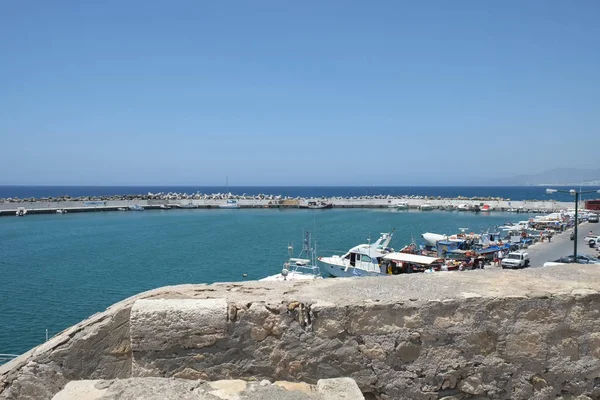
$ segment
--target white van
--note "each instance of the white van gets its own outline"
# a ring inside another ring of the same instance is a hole
[[[503,258],[501,266],[503,269],[508,268],[512,269],[521,268],[525,268],[529,266],[530,262],[530,258],[527,252],[522,250],[508,253],[506,257]]]

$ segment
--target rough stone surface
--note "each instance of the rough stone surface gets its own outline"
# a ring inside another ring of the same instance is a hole
[[[123,301],[58,335],[49,341],[0,368],[0,399],[50,399],[71,380],[128,378],[133,376],[178,377],[194,380],[249,379],[276,381],[281,380],[316,384],[319,379],[349,377],[356,381],[362,392],[381,399],[549,399],[600,398],[600,269],[574,265],[559,267],[513,271],[491,269],[461,273],[416,274],[376,278],[327,279],[319,282],[252,282],[206,285],[186,285],[157,289]],[[186,299],[192,302],[166,301],[161,299]]]
[[[228,306],[225,299],[166,299],[146,300],[142,299],[135,302],[131,310],[130,334],[133,360],[132,367],[132,376],[156,376],[162,374],[156,363],[169,358],[184,351],[193,352],[199,349],[212,346],[227,336],[227,314]],[[170,376],[195,379],[204,379],[208,378],[204,373],[195,368],[190,364],[174,371],[169,371]]]
[[[348,378],[320,380],[316,386],[289,382],[281,382],[271,385],[261,385],[255,382],[247,382],[240,380],[223,380],[212,382],[202,382],[178,379],[152,378],[133,378],[121,380],[93,380],[71,381],[58,393],[54,396],[53,400],[199,400],[356,400],[365,399],[354,381]]]

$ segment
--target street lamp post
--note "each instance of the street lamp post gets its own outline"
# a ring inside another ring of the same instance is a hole
[[[574,230],[574,251],[573,249],[574,262],[577,262],[577,252],[578,230],[578,206],[580,195],[588,193],[600,193],[600,190],[579,191],[579,192],[574,189],[568,190],[561,190],[547,188],[545,193],[552,194],[558,192],[564,193],[568,193],[575,196],[575,207]]]

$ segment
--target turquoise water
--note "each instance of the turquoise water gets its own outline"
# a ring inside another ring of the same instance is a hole
[[[43,342],[46,328],[51,336],[120,300],[145,290],[167,285],[256,279],[279,272],[287,256],[287,245],[292,242],[300,249],[303,228],[311,230],[317,242],[317,255],[330,255],[335,249],[339,254],[371,237],[374,241],[380,233],[397,228],[392,244],[397,249],[410,242],[412,235],[418,240],[422,232],[455,233],[463,226],[477,233],[490,226],[526,219],[527,215],[502,213],[480,214],[437,211],[426,212],[379,209],[287,210],[250,209],[246,210],[175,210],[132,212],[113,212],[0,218],[0,353],[21,353]]]

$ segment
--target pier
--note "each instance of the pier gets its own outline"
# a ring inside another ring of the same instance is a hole
[[[114,196],[110,198],[74,199],[67,198],[45,199],[0,199],[0,216],[14,216],[19,208],[24,208],[28,214],[44,214],[55,213],[59,210],[63,210],[68,213],[85,212],[115,211],[132,206],[138,205],[147,210],[189,209],[217,209],[229,199],[236,199],[240,208],[268,208],[291,209],[299,208],[311,201],[317,201],[331,204],[333,208],[390,208],[396,202],[401,201],[407,203],[409,209],[417,210],[424,204],[429,204],[435,209],[456,209],[459,205],[464,204],[474,208],[478,207],[489,206],[489,211],[504,211],[548,213],[573,207],[573,202],[564,202],[537,200],[527,200],[513,201],[509,199],[487,198],[449,198],[417,196],[405,197],[371,196],[348,198],[282,198],[278,196],[243,196],[205,195],[200,197],[195,195],[154,195],[150,194],[143,196]]]

